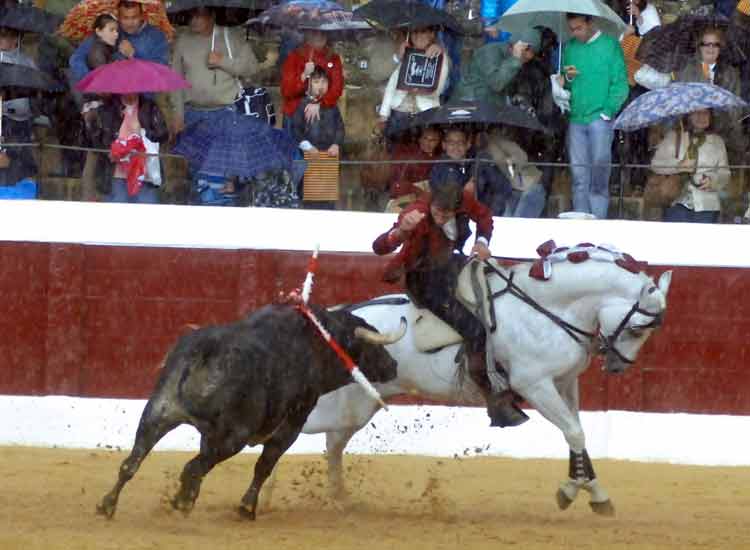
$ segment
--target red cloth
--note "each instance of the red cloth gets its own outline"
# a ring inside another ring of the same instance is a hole
[[[430,214],[430,193],[403,209],[393,227],[381,235],[373,243],[373,251],[380,256],[393,252],[403,243],[402,249],[387,263],[383,279],[387,282],[397,282],[403,274],[415,268],[419,259],[425,252],[431,257],[438,257],[452,251],[455,242],[448,240],[441,227],[435,224]],[[491,210],[476,199],[471,191],[464,190],[462,203],[456,211],[456,215],[465,214],[477,224],[477,237],[484,237],[489,243],[493,230],[493,220]],[[405,215],[414,210],[424,213],[425,217],[406,238],[402,243],[389,238],[391,231],[397,228]]]
[[[110,152],[112,159],[123,167],[126,173],[127,188],[129,197],[137,195],[141,187],[145,172],[146,157],[143,155],[135,155],[132,153],[145,153],[146,150],[143,141],[140,136],[135,135],[131,135],[127,140],[117,139],[111,144]]]
[[[306,94],[308,81],[301,79],[305,64],[311,60],[318,66],[322,67],[328,75],[329,81],[329,87],[327,92],[323,97],[320,102],[323,107],[334,107],[343,92],[344,82],[342,63],[340,57],[329,48],[315,49],[305,44],[296,49],[288,55],[282,67],[281,82],[281,93],[283,101],[283,111],[285,116],[291,117]]]
[[[404,164],[396,164],[392,165],[390,185],[390,194],[391,198],[395,198],[413,193],[419,196],[423,191],[413,185],[413,183],[430,179],[429,178],[433,164],[425,164],[405,162]],[[436,156],[424,153],[418,145],[411,145],[407,146],[397,146],[392,157],[395,160],[433,160]]]

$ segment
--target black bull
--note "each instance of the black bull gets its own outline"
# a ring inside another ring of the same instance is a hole
[[[259,490],[281,456],[293,444],[320,396],[352,382],[352,378],[340,360],[307,320],[292,305],[265,306],[240,321],[225,325],[205,327],[182,336],[167,356],[157,385],[142,414],[131,453],[122,463],[116,485],[102,500],[96,511],[110,518],[114,515],[121,489],[135,474],[146,456],[163,436],[181,424],[191,424],[201,433],[200,453],[186,464],[180,477],[181,487],[172,502],[173,507],[187,513],[193,508],[203,478],[216,464],[235,455],[247,445],[263,444],[263,451],[256,463],[254,477],[240,504],[239,513],[251,519],[255,519]],[[316,315],[372,382],[386,382],[396,377],[396,364],[382,345],[395,341],[403,335],[380,335],[368,324],[347,312],[329,312],[315,307]]]

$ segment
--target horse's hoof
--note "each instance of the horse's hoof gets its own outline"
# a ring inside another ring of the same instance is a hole
[[[108,519],[112,519],[114,515],[115,511],[115,505],[110,501],[106,498],[104,498],[101,503],[97,505],[96,510],[97,514],[105,516]]]
[[[562,489],[558,489],[556,495],[556,499],[558,506],[560,510],[565,510],[570,507],[573,501]]]
[[[252,521],[256,520],[256,514],[254,510],[243,504],[238,507],[238,512],[240,516],[244,519]]]
[[[610,499],[606,500],[601,502],[589,502],[591,508],[593,512],[599,515],[607,517],[615,517],[615,509]]]

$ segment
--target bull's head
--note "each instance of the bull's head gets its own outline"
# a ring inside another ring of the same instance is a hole
[[[397,364],[385,348],[385,346],[396,342],[404,336],[407,326],[406,319],[402,318],[398,330],[386,333],[380,333],[370,325],[360,318],[346,311],[329,312],[329,314],[345,324],[348,328],[346,336],[340,341],[365,376],[372,382],[376,383],[389,381],[395,378],[397,374]]]

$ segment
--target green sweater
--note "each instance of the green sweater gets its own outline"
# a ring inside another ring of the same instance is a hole
[[[566,82],[566,86],[571,92],[571,105],[570,121],[579,124],[589,124],[603,114],[613,119],[628,96],[629,88],[623,52],[618,41],[603,33],[592,42],[582,43],[574,39],[566,44],[563,55],[563,67],[572,65],[576,67],[579,74],[570,82]]]

